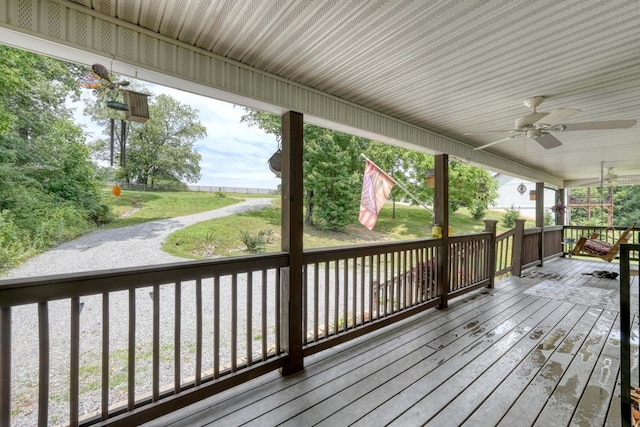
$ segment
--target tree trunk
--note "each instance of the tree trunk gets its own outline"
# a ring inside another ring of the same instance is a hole
[[[312,225],[313,205],[313,192],[314,191],[311,190],[307,191],[307,202],[306,207],[305,224],[308,225]]]

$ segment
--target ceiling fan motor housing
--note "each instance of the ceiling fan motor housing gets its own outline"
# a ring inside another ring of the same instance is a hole
[[[533,127],[533,125],[544,117],[550,113],[542,112],[532,112],[521,117],[515,120],[515,129],[524,130]]]

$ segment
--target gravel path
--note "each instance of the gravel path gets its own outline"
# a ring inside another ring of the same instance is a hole
[[[273,199],[267,198],[255,198],[233,205],[210,211],[185,216],[154,221],[113,229],[98,230],[75,240],[63,244],[28,261],[4,275],[0,276],[0,280],[17,278],[131,267],[185,261],[185,259],[170,255],[162,251],[161,246],[167,236],[177,230],[199,222],[243,212],[262,209],[270,205]]]

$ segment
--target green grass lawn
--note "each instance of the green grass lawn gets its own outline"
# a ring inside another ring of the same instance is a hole
[[[176,232],[169,236],[162,249],[175,256],[196,259],[241,255],[250,253],[241,238],[241,231],[247,231],[255,235],[260,231],[264,231],[271,237],[260,252],[274,252],[280,250],[281,214],[278,198],[272,207],[258,211],[248,212],[202,222]],[[320,230],[314,227],[305,227],[304,240],[304,248],[310,248],[340,246],[379,241],[392,241],[431,237],[432,216],[425,208],[397,204],[395,208],[395,218],[393,218],[393,205],[387,204],[382,210],[375,228],[369,231],[357,222],[348,226],[344,233]],[[449,217],[454,234],[478,233],[484,229],[484,221],[473,219],[466,209],[461,209]],[[501,220],[502,214],[492,211],[487,211],[486,219]],[[498,223],[498,233],[507,229]]]
[[[107,229],[132,225],[150,221],[192,214],[215,209],[242,202],[245,195],[241,198],[227,194],[220,198],[217,193],[182,191],[184,192],[156,192],[123,190],[119,197],[114,196],[108,188],[107,202],[118,219],[106,226]]]

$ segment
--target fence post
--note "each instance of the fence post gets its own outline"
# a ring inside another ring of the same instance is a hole
[[[488,246],[487,251],[488,273],[490,280],[488,288],[494,288],[495,283],[496,261],[496,238],[497,220],[484,220],[485,224],[485,232],[491,232],[491,237]]]
[[[522,219],[516,219],[515,226],[515,231],[513,240],[512,257],[512,275],[520,277],[522,270],[522,255],[524,236],[524,226],[526,220]]]

